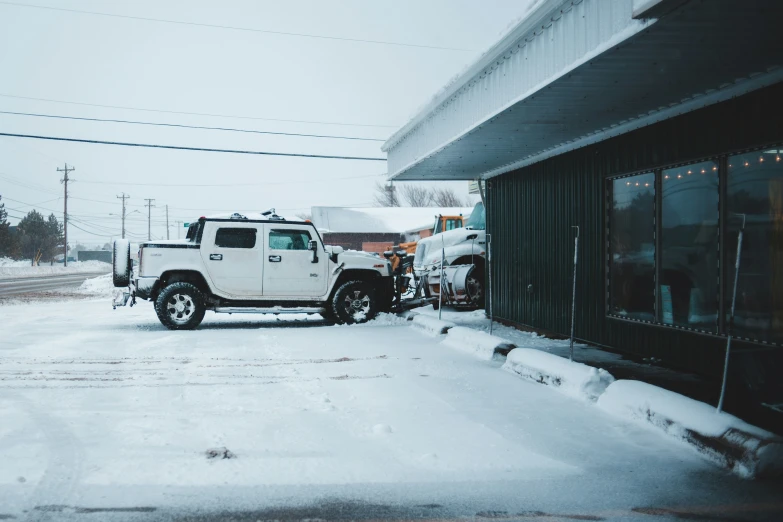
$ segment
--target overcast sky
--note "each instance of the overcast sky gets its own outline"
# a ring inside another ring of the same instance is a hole
[[[464,49],[448,50],[274,34],[129,19],[0,4],[0,111],[156,122],[269,131],[385,139],[408,120],[432,94],[494,42],[510,23],[524,12],[530,0],[398,0],[392,1],[130,0],[35,0],[34,5],[273,31]],[[127,227],[132,238],[147,238],[145,198],[154,198],[152,235],[165,238],[165,204],[169,205],[171,238],[177,238],[175,223],[222,211],[258,211],[273,207],[289,217],[315,206],[371,206],[375,182],[385,180],[386,162],[220,154],[44,141],[0,136],[0,192],[13,224],[31,208],[62,216],[61,168],[65,162],[76,167],[69,197],[69,242],[104,242],[119,236],[120,193],[130,194]],[[382,157],[381,141],[351,141],[67,120],[0,114],[0,132],[142,143],[311,154]],[[18,96],[81,103],[242,117],[238,118],[131,110],[23,99]],[[465,182],[451,184],[462,195],[468,194]]]

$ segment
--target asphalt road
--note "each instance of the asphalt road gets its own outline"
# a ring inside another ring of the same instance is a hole
[[[58,275],[17,278],[0,278],[0,296],[7,296],[19,294],[27,294],[65,288],[77,288],[87,279],[106,274],[104,270],[99,272],[88,272],[63,275]]]

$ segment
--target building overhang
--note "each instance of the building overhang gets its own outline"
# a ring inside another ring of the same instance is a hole
[[[783,81],[783,42],[777,26],[783,17],[783,3],[754,0],[547,0],[472,66],[384,145],[389,161],[389,176],[397,180],[451,180],[489,178],[601,140]]]

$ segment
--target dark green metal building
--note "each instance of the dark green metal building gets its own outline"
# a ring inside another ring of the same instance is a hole
[[[783,95],[783,42],[777,26],[783,15],[783,2],[715,0],[551,0],[543,2],[384,145],[394,180],[483,179],[486,183],[487,230],[492,238],[492,307],[495,318],[514,325],[560,335],[569,334],[575,226],[580,229],[574,335],[587,343],[716,378],[722,373],[727,333],[738,337],[731,363],[730,391],[757,404],[783,402]],[[734,325],[728,324],[739,230],[744,234]]]

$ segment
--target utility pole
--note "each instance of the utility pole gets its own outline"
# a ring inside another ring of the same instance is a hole
[[[147,201],[146,207],[148,207],[148,241],[152,240],[151,239],[151,209],[154,205],[151,203],[155,200],[153,199],[145,199],[145,201]]]
[[[126,238],[125,237],[125,227],[126,209],[126,205],[125,200],[129,198],[129,195],[126,195],[123,191],[122,196],[115,196],[119,199],[122,199],[122,239]]]
[[[67,211],[68,189],[68,182],[71,181],[68,176],[69,172],[75,171],[75,167],[68,167],[67,163],[65,163],[64,169],[57,168],[57,172],[63,172],[64,176],[61,181],[64,185],[64,214],[63,218],[64,228],[64,267],[67,267],[68,239],[67,238],[67,222],[68,218]]]
[[[170,239],[169,234],[169,222],[168,205],[166,205],[166,222],[167,236],[167,240],[169,240]]]
[[[184,221],[175,221],[175,223],[177,230],[177,239],[180,239],[180,230],[183,226]]]

